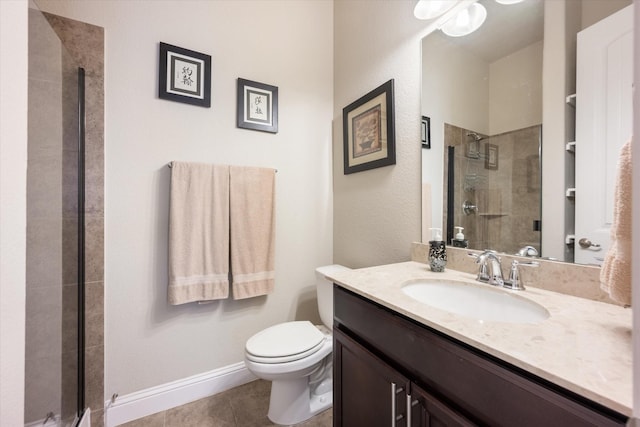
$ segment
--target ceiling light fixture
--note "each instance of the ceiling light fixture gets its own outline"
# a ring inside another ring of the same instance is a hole
[[[477,30],[484,22],[487,16],[487,12],[484,6],[478,3],[473,3],[467,8],[462,10],[445,23],[440,28],[442,32],[451,37],[459,37],[468,35]]]
[[[456,0],[419,0],[416,5],[414,9],[414,16],[419,19],[423,20],[432,19],[437,17],[443,14],[450,9],[456,4]]]
[[[494,0],[498,3],[506,5],[514,4],[519,3],[525,0]]]

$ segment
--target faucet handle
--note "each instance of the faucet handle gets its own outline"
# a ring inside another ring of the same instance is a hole
[[[479,254],[469,252],[467,255],[468,256],[475,259],[477,264],[479,264],[479,268],[476,280],[483,282],[490,282],[491,276],[488,271],[487,259],[488,255],[492,254],[497,256],[497,252],[492,250],[486,250]]]
[[[515,254],[515,255],[527,257],[537,257],[539,254],[536,248],[532,246],[528,245],[523,247]]]
[[[509,277],[504,283],[504,287],[513,290],[525,290],[525,288],[521,281],[519,269],[519,266],[532,267],[538,267],[539,263],[534,261],[530,262],[520,262],[516,260],[513,260],[510,268],[510,272]]]

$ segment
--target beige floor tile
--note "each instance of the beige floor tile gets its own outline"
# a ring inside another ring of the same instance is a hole
[[[165,417],[166,411],[154,414],[132,421],[121,425],[121,427],[164,427],[165,423]]]
[[[202,399],[167,411],[165,419],[165,427],[235,427],[236,425],[233,412],[228,399],[224,394],[220,394],[211,397]]]
[[[332,408],[326,410],[306,421],[297,425],[297,426],[302,427],[332,427],[333,423]]]
[[[151,415],[122,425],[122,427],[267,427],[274,426],[267,416],[270,394],[271,383],[263,380],[258,380],[213,396],[200,400],[156,414]],[[294,427],[332,427],[332,409],[329,409]]]
[[[235,416],[236,424],[238,426],[255,427],[270,426],[275,425],[270,422],[267,416],[270,396],[271,383],[263,380],[258,380],[252,382],[225,392],[228,397]]]

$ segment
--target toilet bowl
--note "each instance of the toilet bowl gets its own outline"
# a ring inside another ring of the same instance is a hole
[[[332,355],[333,343],[331,330],[333,323],[333,283],[325,278],[327,274],[349,268],[337,265],[316,268],[316,280],[319,314],[324,325],[314,325],[308,321],[297,321],[281,323],[267,328],[250,337],[245,346],[245,365],[253,374],[262,379],[272,381],[268,418],[275,424],[288,425],[299,423],[332,406]]]

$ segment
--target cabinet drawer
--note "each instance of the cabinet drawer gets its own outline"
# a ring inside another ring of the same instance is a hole
[[[334,289],[335,326],[353,336],[361,343],[398,367],[412,380],[440,399],[450,404],[478,424],[497,426],[614,426],[626,425],[626,417],[543,380],[502,361],[468,346],[342,288],[337,285]]]

